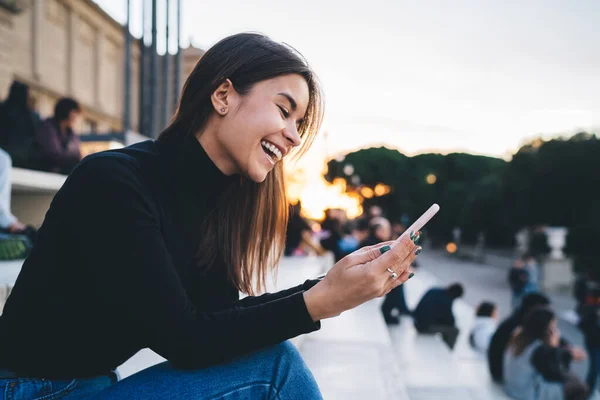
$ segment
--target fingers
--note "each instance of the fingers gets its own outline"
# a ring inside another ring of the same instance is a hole
[[[387,268],[390,268],[398,273],[402,272],[407,269],[416,254],[414,254],[417,249],[417,246],[409,236],[406,236],[391,247],[389,251],[379,257],[373,258],[374,262],[373,263],[375,268],[382,272],[386,271]],[[406,263],[407,259],[411,262]]]
[[[394,279],[393,280],[390,276],[388,283],[387,281],[383,291],[384,293],[382,294],[386,295],[391,291],[397,287],[401,285],[410,279],[414,276],[414,273],[410,270],[408,269],[402,273],[398,278]]]
[[[393,241],[386,241],[388,242],[383,242],[376,245],[364,247],[356,251],[345,257],[346,261],[348,262],[348,266],[353,266],[366,263],[375,260],[387,251],[385,248],[386,246],[390,247],[393,243]]]
[[[370,246],[366,246],[362,248],[357,250],[356,252],[359,253],[365,252],[374,249],[378,249],[387,245],[387,246],[391,246],[394,242],[395,241],[385,241],[387,242],[382,242],[375,245]]]

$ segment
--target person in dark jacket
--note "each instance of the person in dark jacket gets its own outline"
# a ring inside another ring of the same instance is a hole
[[[454,348],[459,332],[458,328],[455,325],[455,319],[452,310],[453,301],[463,296],[464,292],[463,286],[459,283],[455,283],[445,288],[431,288],[421,299],[413,313],[414,323],[415,327],[419,333],[431,334],[432,333],[441,333],[444,341],[452,349]]]
[[[0,147],[9,154],[15,167],[34,169],[39,166],[39,156],[36,144],[36,136],[40,126],[40,118],[30,107],[29,87],[25,84],[15,80],[11,85],[8,98],[0,105]]]
[[[410,311],[406,302],[403,284],[386,295],[381,307],[381,310],[387,325],[396,325],[400,323],[400,315],[409,315]],[[379,238],[387,238],[386,240],[392,239],[392,231],[389,221],[381,217],[377,217],[373,219],[370,237],[371,242]],[[420,234],[418,233],[412,233],[411,237],[415,244],[419,244]],[[370,242],[366,241],[365,244]]]
[[[579,327],[584,335],[586,348],[589,356],[589,368],[586,381],[590,389],[595,389],[600,392],[600,389],[597,387],[598,377],[600,373],[600,284],[589,282],[587,292],[580,308],[580,314],[581,318],[579,323]]]
[[[81,113],[80,105],[74,100],[70,98],[62,98],[55,104],[54,116],[44,121],[38,134],[37,141],[41,157],[41,169],[45,171],[64,174],[68,174],[81,159],[80,144],[78,136],[73,132]]]
[[[77,165],[51,203],[31,254],[25,262],[0,319],[0,393],[29,393],[20,398],[199,399],[230,397],[241,398],[322,399],[314,378],[289,338],[320,329],[320,320],[330,318],[380,296],[408,280],[408,266],[414,261],[416,246],[407,239],[398,244],[384,243],[358,250],[334,265],[322,279],[309,280],[293,288],[260,295],[283,250],[288,206],[285,191],[282,158],[292,151],[306,151],[319,129],[323,110],[318,81],[304,59],[294,49],[259,34],[245,33],[224,38],[205,53],[186,80],[176,115],[158,139],[89,156]],[[117,382],[114,370],[144,347],[152,350],[168,360]]]

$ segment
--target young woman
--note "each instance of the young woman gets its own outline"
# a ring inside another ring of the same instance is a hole
[[[579,351],[565,349],[560,347],[560,334],[554,313],[548,307],[539,307],[532,310],[530,314],[525,318],[522,328],[515,336],[506,351],[504,365],[504,387],[507,394],[512,398],[520,400],[583,400],[587,398],[587,387],[577,377],[569,372],[569,367],[572,360],[580,360],[585,358],[585,354]]]
[[[357,251],[338,262],[322,280],[314,280],[278,293],[254,296],[264,285],[265,277],[283,251],[287,211],[281,160],[293,150],[305,151],[317,133],[322,117],[321,97],[316,78],[303,59],[290,48],[257,34],[238,34],[220,41],[203,56],[185,83],[177,113],[159,139],[88,157],[74,169],[51,205],[30,258],[25,263],[0,320],[0,391],[13,399],[52,398],[236,399],[240,398],[308,399],[321,398],[317,385],[295,348],[285,340],[320,328],[320,320],[336,316],[375,297],[382,296],[408,279],[408,267],[420,250],[409,238],[396,244],[387,242]],[[114,370],[142,348],[148,347],[169,360],[117,382]],[[239,301],[240,290],[251,295]]]

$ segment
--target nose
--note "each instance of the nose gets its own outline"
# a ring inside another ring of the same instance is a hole
[[[301,143],[301,138],[299,134],[295,125],[290,126],[292,127],[286,127],[288,128],[284,129],[283,134],[287,141],[290,143],[292,147],[296,147],[300,145]]]

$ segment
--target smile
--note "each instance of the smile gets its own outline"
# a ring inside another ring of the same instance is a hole
[[[271,160],[273,164],[281,160],[283,156],[281,152],[278,147],[271,143],[265,140],[261,140],[261,145],[263,149],[267,155]]]

